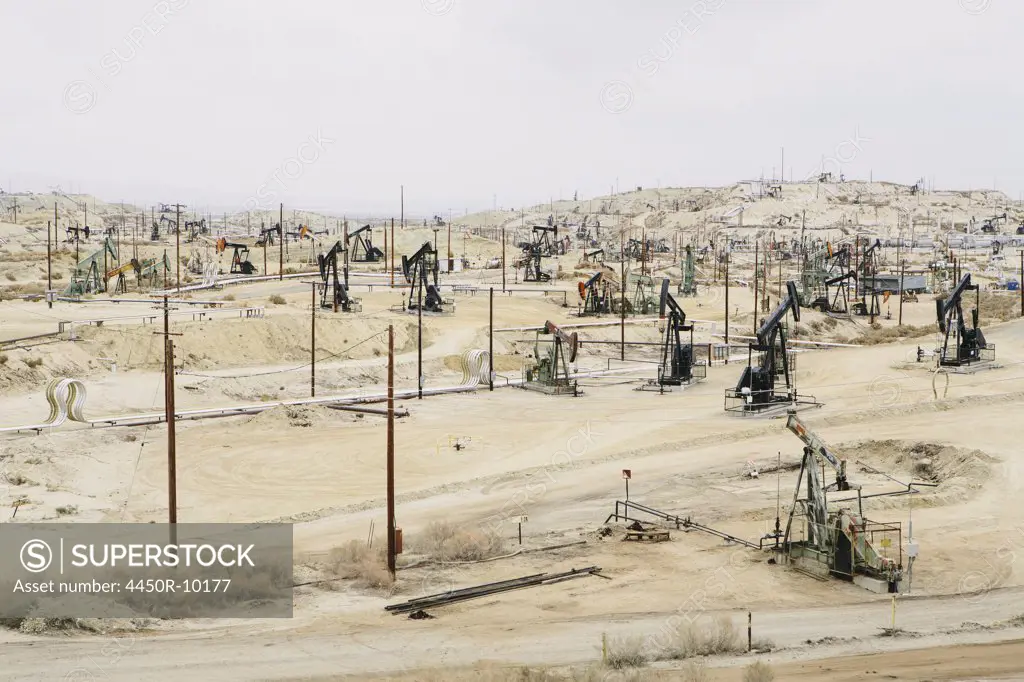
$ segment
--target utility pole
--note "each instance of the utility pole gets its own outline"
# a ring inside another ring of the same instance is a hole
[[[285,231],[283,221],[283,202],[279,204],[279,225],[280,231],[279,235],[280,239],[279,244],[279,281],[283,281],[283,271]]]
[[[620,236],[621,261],[620,266],[620,288],[621,292],[620,309],[620,331],[621,337],[620,356],[620,360],[624,362],[625,340],[625,310],[626,294],[625,261],[626,258],[624,248],[625,238],[623,232]]]
[[[898,326],[902,326],[903,305],[903,301],[905,262],[901,260],[900,265],[900,277],[899,292],[900,298],[899,303]]]
[[[449,278],[454,268],[453,263],[454,262],[451,245],[451,234],[452,212],[449,208],[449,219],[447,229],[447,254],[448,268],[447,270]]]
[[[501,231],[502,249],[501,263],[502,273],[502,291],[505,292],[506,288],[506,260],[505,251],[506,247],[505,243],[506,239],[504,226]]]
[[[1024,317],[1024,249],[1020,253],[1020,276],[1018,282],[1018,289],[1020,293],[1021,303],[1021,316]]]
[[[46,222],[46,306],[52,309],[53,305],[52,295],[49,291],[53,289],[53,274],[50,263],[51,256],[50,253],[50,222],[48,219]]]
[[[391,241],[390,258],[391,262],[390,273],[390,286],[392,290],[394,287],[394,281],[395,259],[395,238],[393,225],[392,223],[391,237]]]
[[[725,299],[725,335],[726,353],[725,364],[728,364],[729,350],[729,253],[727,248],[724,253]]]
[[[164,328],[163,332],[152,332],[156,334],[163,335],[165,340],[164,384],[165,398],[165,420],[168,426],[167,436],[168,496],[170,534],[171,544],[177,544],[177,535],[176,456],[174,384],[174,350],[171,336],[181,336],[181,333],[169,333],[169,304],[168,297],[163,295]]]
[[[181,282],[180,275],[180,211],[181,205],[176,203],[176,258],[176,291],[180,293]]]
[[[490,286],[489,293],[489,390],[494,391],[494,373],[493,350],[493,300],[494,288]]]
[[[418,399],[422,400],[423,394],[423,379],[422,356],[422,287],[423,283],[422,280],[417,283],[417,300],[418,338],[418,356],[417,373]]]
[[[388,416],[387,435],[387,460],[386,464],[387,472],[387,531],[388,535],[387,558],[388,570],[393,580],[396,573],[396,554],[394,480],[394,334],[393,325],[389,325],[388,331],[389,341],[387,411]]]
[[[310,378],[311,398],[315,397],[315,344],[316,336],[315,332],[316,310],[316,292],[317,286],[314,281],[311,288],[312,289],[311,308],[311,373]]]
[[[759,241],[760,240],[755,240],[755,252],[754,275],[754,302],[753,333],[756,335],[758,327],[757,322],[759,297],[758,282]]]

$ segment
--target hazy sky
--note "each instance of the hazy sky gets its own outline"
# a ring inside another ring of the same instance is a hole
[[[771,174],[785,148],[786,176],[805,177],[826,161],[826,171],[909,183],[924,175],[939,188],[997,187],[1017,199],[1024,190],[1024,144],[1014,122],[1024,109],[1019,79],[1024,3],[1019,0],[638,0],[515,0],[380,0],[376,2],[231,0],[10,0],[0,5],[0,58],[5,66],[0,111],[0,183],[5,189],[45,191],[50,184],[116,201],[197,203],[231,210],[261,205],[398,215],[400,185],[405,184],[407,214],[489,209],[494,201],[505,207],[607,193],[610,188],[724,184]]]

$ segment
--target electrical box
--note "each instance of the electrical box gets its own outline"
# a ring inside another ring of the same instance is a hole
[[[910,541],[906,546],[906,553],[908,557],[913,558],[917,557],[919,552],[919,547],[916,542]]]

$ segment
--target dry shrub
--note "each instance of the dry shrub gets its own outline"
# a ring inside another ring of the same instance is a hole
[[[935,332],[937,328],[935,325],[924,325],[920,326],[908,325],[900,325],[887,327],[877,326],[869,329],[849,343],[861,345],[876,345],[890,343],[905,339],[917,338]]]
[[[227,294],[221,298],[223,299],[221,300],[228,301],[232,301],[236,300],[236,297],[232,294]]]
[[[642,637],[627,637],[625,638],[615,638],[609,641],[607,645],[605,663],[609,667],[616,670],[641,667],[646,664],[648,660],[645,652],[644,641]]]
[[[30,368],[34,369],[43,365],[43,358],[30,358],[25,360],[25,364]]]
[[[16,277],[12,274],[14,273],[7,272],[6,274],[5,272],[5,276],[8,281],[16,281]]]
[[[702,660],[689,661],[681,670],[681,679],[687,682],[707,682],[711,679],[705,664]]]
[[[4,353],[0,353],[0,365],[2,365],[6,364],[8,360],[8,356]]]
[[[327,562],[327,569],[334,577],[356,581],[360,584],[377,589],[388,587],[394,583],[387,568],[386,546],[380,545],[374,548],[359,540],[352,540],[346,544],[331,550]]]
[[[275,294],[269,297],[270,303],[277,305],[285,305],[286,301],[283,296]]]
[[[676,629],[671,640],[666,646],[661,657],[667,659],[682,659],[721,654],[742,652],[744,648],[739,632],[729,617],[721,616],[709,627],[701,629],[695,624],[684,624]]]
[[[414,541],[413,546],[416,551],[438,561],[444,562],[455,561],[477,561],[503,555],[506,550],[504,540],[493,535],[461,528],[447,522],[432,522],[424,530],[421,536]]]
[[[751,648],[756,651],[765,652],[770,652],[775,650],[775,642],[768,638],[754,638],[751,643]]]
[[[68,505],[64,506],[59,506],[55,509],[58,516],[63,516],[74,515],[78,513],[78,507],[74,505]]]
[[[775,678],[775,674],[771,666],[761,661],[755,661],[743,669],[743,682],[772,682]]]
[[[559,670],[525,667],[505,667],[494,664],[483,663],[474,666],[470,669],[455,669],[451,668],[427,671],[420,670],[397,677],[387,676],[387,680],[401,680],[405,682],[607,682],[613,679],[617,682],[648,682],[657,678],[651,673],[640,670],[625,670],[612,673],[605,667],[597,665],[583,669]]]
[[[13,486],[21,486],[26,485],[33,486],[37,484],[27,477],[20,473],[7,473],[4,477],[9,484]]]

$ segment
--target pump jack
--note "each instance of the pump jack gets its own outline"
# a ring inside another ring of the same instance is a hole
[[[368,224],[349,234],[348,235],[348,242],[346,245],[350,250],[352,262],[377,262],[383,260],[385,256],[384,252],[379,248],[372,244],[372,226]],[[351,245],[354,238],[355,244]],[[363,238],[363,233],[367,234]]]
[[[580,395],[576,380],[570,378],[569,365],[576,360],[579,344],[578,333],[567,334],[551,321],[546,321],[544,327],[538,331],[534,349],[534,364],[524,368],[524,377],[523,388],[555,395]]]
[[[809,404],[820,405],[811,396],[798,396],[793,380],[791,361],[787,345],[788,334],[783,322],[791,310],[796,323],[801,319],[796,283],[790,280],[787,284],[787,296],[761,325],[757,332],[757,342],[749,344],[748,364],[735,388],[726,391],[726,411],[740,411],[745,414],[762,412],[781,405]],[[777,390],[776,383],[779,378],[784,379],[785,391]],[[754,365],[754,352],[760,353],[759,365]]]
[[[418,251],[410,257],[402,256],[402,270],[407,283],[411,284],[409,299],[406,306],[408,311],[416,311],[422,300],[423,312],[442,313],[444,302],[441,297],[438,286],[438,266],[437,251],[429,241],[424,243]]]
[[[262,228],[259,237],[255,243],[255,246],[265,248],[274,245],[274,234],[276,233],[280,239],[281,233],[281,227],[279,223],[276,223],[272,228]]]
[[[233,252],[230,270],[230,274],[236,274],[251,275],[258,269],[248,260],[249,247],[244,244],[227,242],[226,238],[219,238],[216,243],[216,249],[218,254],[222,253],[228,248],[232,248]]]
[[[345,312],[361,312],[361,302],[357,299],[351,298],[348,293],[348,268],[344,266],[343,279],[339,281],[338,270],[338,254],[345,254],[346,248],[339,240],[329,251],[316,255],[321,279],[320,289],[321,295],[321,308],[328,309],[339,309]]]
[[[856,280],[856,273],[852,270],[824,282],[825,294],[812,302],[810,307],[824,313],[830,313],[834,315],[848,315],[850,311],[849,296],[849,283]],[[830,293],[830,289],[834,289],[834,293]]]
[[[80,242],[84,236],[84,240],[88,240],[90,235],[90,230],[89,226],[79,227],[72,227],[68,226],[66,229],[66,242],[70,243],[75,242]]]
[[[848,482],[845,461],[832,452],[820,438],[803,424],[794,411],[789,411],[786,427],[804,442],[803,457],[784,538],[784,546],[788,560],[801,569],[822,576],[830,575],[855,582],[872,590],[872,581],[877,591],[898,592],[903,570],[902,560],[898,561],[880,554],[872,544],[876,535],[883,535],[882,547],[892,546],[892,539],[884,536],[897,533],[895,547],[901,547],[901,530],[899,525],[871,523],[863,516],[861,486]],[[858,513],[841,508],[833,512],[828,510],[827,495],[831,491],[857,491]],[[823,487],[819,469],[828,465],[835,473],[835,482]],[[807,520],[802,539],[794,540],[794,519],[797,515]],[[807,482],[805,498],[799,499],[805,474]],[[776,538],[779,533],[777,519]]]
[[[706,377],[706,366],[696,365],[694,361],[694,349],[693,338],[694,326],[686,323],[686,314],[669,292],[670,284],[668,278],[662,281],[659,316],[664,320],[668,311],[666,323],[661,362],[657,384],[661,386],[680,386],[694,383]],[[680,332],[690,332],[690,342],[683,345]]]
[[[611,297],[609,284],[604,280],[602,271],[598,271],[585,282],[578,282],[578,291],[583,302],[583,306],[580,312],[581,316],[606,314],[611,312]]]
[[[527,249],[524,253],[523,257],[518,261],[517,266],[524,268],[523,282],[542,282],[551,280],[551,275],[541,269],[541,264],[542,254],[539,246],[529,244]]]
[[[941,366],[951,366],[956,367],[974,362],[994,360],[995,345],[987,343],[984,335],[979,327],[980,285],[972,284],[970,274],[965,274],[959,283],[944,300],[936,300],[937,319],[940,331],[944,334],[943,346],[939,349]],[[972,327],[968,329],[965,323],[962,307],[962,299],[963,293],[971,290],[978,292],[976,307],[971,311]],[[953,348],[949,347],[952,336]]]

